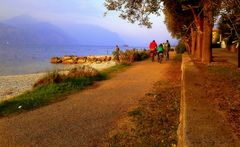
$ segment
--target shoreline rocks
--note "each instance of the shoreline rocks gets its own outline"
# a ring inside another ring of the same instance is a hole
[[[113,59],[113,57],[111,56],[66,56],[68,55],[61,57],[52,57],[50,60],[51,63],[54,64],[79,64],[92,63],[96,63],[98,64],[104,62],[112,61]]]

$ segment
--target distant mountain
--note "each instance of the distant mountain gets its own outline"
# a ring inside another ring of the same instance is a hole
[[[76,25],[61,27],[61,28],[57,26],[47,22],[40,21],[30,16],[26,15],[22,15],[7,20],[1,23],[0,24],[0,44],[25,44],[48,45],[71,45],[75,44],[84,45],[109,45],[124,44],[121,38],[117,34],[110,31],[101,27],[92,25]]]
[[[22,36],[23,32],[24,33],[23,31],[11,26],[1,23],[0,24],[0,44],[7,44],[11,42],[11,43],[14,42],[23,42],[23,38],[22,37],[18,37],[18,36]]]
[[[32,24],[36,24],[40,22],[36,19],[28,15],[19,15],[21,16],[14,17],[4,21],[4,23],[9,25],[16,26],[27,25]]]
[[[80,25],[75,25],[67,26],[63,27],[63,30],[69,34],[71,36],[76,39],[78,44],[87,45],[114,45],[118,44],[123,45],[124,43],[124,41],[120,38],[118,34],[110,31],[102,27],[93,25],[85,24],[78,24]]]
[[[58,27],[46,22],[41,22],[29,16],[20,16],[4,21],[0,27],[0,43],[8,42],[10,44],[45,44],[43,45],[50,44],[58,45],[61,44],[74,44],[76,41],[69,36],[59,28]]]

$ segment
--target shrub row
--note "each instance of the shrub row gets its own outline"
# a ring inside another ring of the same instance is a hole
[[[115,59],[118,59],[117,56],[119,56],[119,62],[121,64],[130,64],[134,62],[135,61],[141,61],[148,58],[149,56],[149,51],[145,49],[138,50],[134,48],[132,49],[128,49],[125,51],[115,51],[112,53]]]

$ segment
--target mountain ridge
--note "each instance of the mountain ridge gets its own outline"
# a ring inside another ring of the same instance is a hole
[[[86,24],[81,24],[69,26],[61,26],[63,27],[58,26],[46,21],[37,20],[37,19],[31,16],[27,15],[19,15],[21,16],[14,17],[4,21],[0,22],[0,44],[7,44],[5,43],[14,44],[25,44],[48,45],[109,45],[124,44],[124,43],[117,33],[112,32],[106,29],[99,26],[90,25]]]

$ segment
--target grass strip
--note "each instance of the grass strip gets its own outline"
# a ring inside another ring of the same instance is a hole
[[[111,73],[122,71],[125,67],[126,69],[127,65],[118,65],[111,67],[101,72],[98,76],[92,77],[70,78],[63,81],[59,83],[53,83],[45,85],[40,86],[36,88],[31,91],[28,91],[22,94],[4,102],[0,103],[0,116],[7,116],[11,114],[20,113],[26,111],[35,109],[49,104],[58,101],[65,99],[64,96],[68,95],[69,94],[83,89],[88,86],[93,84],[96,81],[104,80],[108,78]]]

